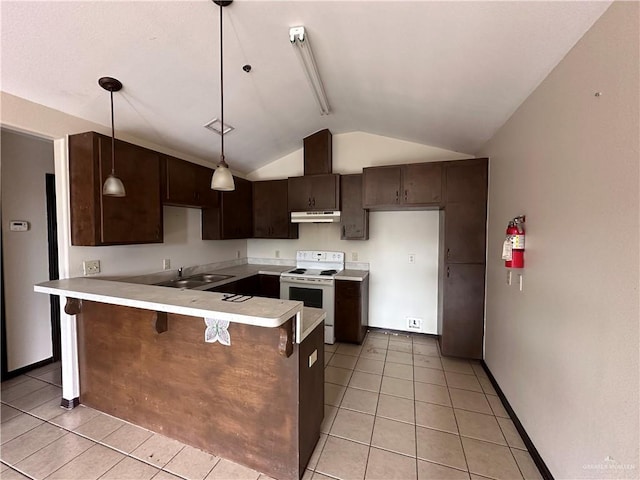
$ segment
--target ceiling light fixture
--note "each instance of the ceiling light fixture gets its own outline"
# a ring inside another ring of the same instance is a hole
[[[289,28],[289,36],[291,44],[293,45],[298,55],[310,84],[313,93],[320,107],[321,115],[326,115],[330,113],[330,107],[326,95],[311,48],[309,37],[303,26]]]
[[[233,0],[212,0],[215,4],[219,5],[220,9],[220,99],[221,115],[220,120],[221,130],[220,134],[221,138],[221,151],[220,162],[214,172],[211,182],[211,187],[213,190],[226,191],[233,191],[235,187],[233,176],[229,170],[228,166],[225,160],[224,151],[224,137],[226,132],[224,130],[225,125],[224,123],[223,70],[223,7],[230,5]]]
[[[123,183],[119,178],[115,176],[115,140],[114,119],[113,92],[121,91],[123,84],[118,80],[111,77],[103,77],[98,80],[99,85],[104,89],[110,92],[111,116],[111,130],[112,128],[111,143],[111,173],[104,182],[102,192],[104,196],[123,197],[127,196]]]

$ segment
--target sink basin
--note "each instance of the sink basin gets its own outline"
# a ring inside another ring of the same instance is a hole
[[[233,277],[232,275],[204,274],[200,274],[187,277],[174,279],[154,284],[160,286],[191,289],[203,286],[212,283],[218,282]]]

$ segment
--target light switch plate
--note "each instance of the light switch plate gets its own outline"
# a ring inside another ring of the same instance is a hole
[[[100,273],[100,260],[86,260],[88,261],[83,261],[83,272],[85,276],[92,275],[94,275]]]

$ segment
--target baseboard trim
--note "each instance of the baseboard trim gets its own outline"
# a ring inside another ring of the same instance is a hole
[[[79,397],[76,397],[72,399],[71,400],[63,398],[62,398],[61,402],[61,406],[66,409],[70,410],[76,407],[80,404],[79,399]]]
[[[8,372],[2,376],[2,381],[8,380],[24,374],[41,367],[54,363],[53,357],[51,357],[46,359]]]
[[[527,433],[505,396],[484,360],[481,360],[481,364],[488,376],[496,392],[507,412],[511,418],[514,424],[533,460],[545,480],[555,480]]]

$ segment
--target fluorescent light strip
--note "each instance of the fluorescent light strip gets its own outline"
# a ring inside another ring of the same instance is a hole
[[[294,47],[299,57],[311,87],[313,93],[320,107],[321,115],[326,115],[330,113],[330,109],[322,82],[320,78],[316,63],[312,52],[308,34],[305,30],[304,26],[291,27],[289,31],[290,42]]]

